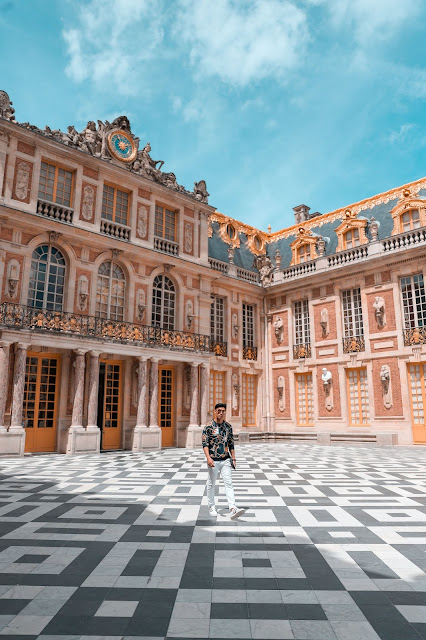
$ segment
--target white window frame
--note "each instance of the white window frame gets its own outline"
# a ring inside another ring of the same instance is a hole
[[[364,337],[361,294],[360,288],[355,288],[342,291],[343,330],[345,338],[356,337]]]
[[[400,288],[402,299],[402,304],[404,319],[404,328],[407,329],[426,327],[426,297],[423,273],[419,273],[408,276],[401,277],[400,282]]]
[[[294,302],[294,344],[297,346],[305,344],[310,344],[310,328],[309,305],[308,299],[306,299]]]

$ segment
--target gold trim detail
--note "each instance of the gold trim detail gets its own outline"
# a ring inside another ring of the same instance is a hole
[[[419,210],[419,221],[420,227],[426,226],[426,200],[417,197],[413,197],[409,189],[405,189],[400,200],[390,212],[393,219],[393,229],[390,235],[396,235],[404,232],[401,219],[403,214],[411,210]]]
[[[136,159],[137,153],[137,148],[135,143],[133,139],[129,134],[129,133],[121,129],[114,129],[108,133],[107,137],[108,147],[110,152],[114,158],[122,162],[128,163],[132,163]],[[118,153],[115,149],[112,143],[112,137],[117,134],[123,137],[127,140],[130,145],[132,150],[130,155],[125,158]]]
[[[309,262],[317,258],[318,257],[317,253],[316,246],[318,240],[318,236],[313,236],[311,230],[303,226],[299,226],[298,233],[298,237],[290,245],[292,252],[292,259],[289,266],[291,266],[299,264],[299,249],[306,245],[311,245],[311,254]]]
[[[360,241],[359,246],[368,244],[368,241],[365,232],[368,222],[366,219],[357,219],[357,213],[348,209],[345,212],[345,220],[334,230],[338,237],[338,241],[337,252],[348,249],[345,245],[345,235],[348,231],[358,229],[359,233],[359,239]]]

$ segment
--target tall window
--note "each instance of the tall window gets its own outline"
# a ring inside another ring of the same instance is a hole
[[[173,283],[167,276],[159,275],[154,279],[153,286],[152,311],[152,326],[162,328],[168,330],[173,330],[175,327],[175,288]]]
[[[405,232],[421,227],[420,220],[419,212],[417,209],[413,209],[403,213],[401,216],[401,232]]]
[[[403,302],[405,329],[426,326],[426,301],[423,274],[418,274],[401,278],[401,287]]]
[[[110,185],[104,183],[102,207],[102,218],[109,221],[124,225],[127,225],[128,221],[129,199],[129,195],[128,193]]]
[[[224,342],[224,299],[220,297],[216,297],[211,304],[210,325],[211,323],[211,337],[213,341],[218,342]]]
[[[169,209],[160,205],[156,205],[155,210],[155,221],[154,236],[175,242],[176,240],[176,211],[169,210]]]
[[[209,398],[209,404],[210,412],[213,413],[214,407],[216,403],[221,402],[226,402],[225,376],[224,372],[215,371],[211,371],[210,377]]]
[[[295,330],[295,345],[310,344],[310,328],[309,309],[308,300],[306,299],[301,301],[297,301],[294,308]]]
[[[41,245],[35,249],[32,255],[28,301],[28,305],[37,308],[44,308],[58,311],[62,310],[63,304],[65,272],[65,261],[63,256],[59,250],[49,245]]]
[[[42,161],[40,177],[38,197],[43,200],[45,200],[70,207],[72,199],[73,179],[73,173],[61,167]]]
[[[307,243],[298,248],[298,261],[299,263],[303,263],[311,260],[311,245]]]
[[[356,337],[363,336],[363,325],[360,288],[342,291],[344,331],[344,338],[356,336]]]
[[[359,229],[357,228],[353,228],[344,233],[344,243],[345,249],[348,249],[353,248],[360,245],[360,236]]]
[[[242,374],[242,393],[241,397],[242,407],[242,426],[247,427],[256,426],[257,419],[257,375]]]
[[[106,318],[118,321],[124,321],[125,289],[126,284],[124,272],[118,264],[110,261],[106,261],[100,265],[98,272],[96,302],[96,315],[102,318]]]
[[[243,331],[243,347],[255,347],[254,340],[254,305],[243,303],[242,311]]]

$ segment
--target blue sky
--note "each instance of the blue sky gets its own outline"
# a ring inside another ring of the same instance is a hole
[[[206,179],[211,204],[221,212],[265,230],[270,223],[274,231],[294,223],[293,207],[304,202],[314,211],[326,212],[426,175],[426,40],[425,36],[426,2],[415,0],[0,0],[0,88],[7,91],[14,103],[17,121],[66,130],[70,123],[81,129],[88,120],[110,119],[125,113],[141,143],[152,142],[152,158],[165,160],[164,171],[173,171],[180,183],[191,189],[195,180]]]

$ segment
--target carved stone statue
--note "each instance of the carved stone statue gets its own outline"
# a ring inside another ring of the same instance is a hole
[[[275,263],[277,269],[280,269],[282,257],[281,256],[279,249],[277,248],[274,255]]]
[[[197,200],[203,203],[208,203],[208,196],[210,195],[207,191],[205,179],[194,183],[194,188],[193,193],[195,197]]]
[[[235,412],[236,411],[238,410],[239,400],[239,394],[240,386],[238,382],[238,376],[235,372],[232,376],[232,408]]]
[[[8,94],[4,91],[0,89],[0,117],[13,122],[15,119],[14,114],[16,110],[12,107],[13,103],[10,100]]]
[[[317,245],[318,257],[322,257],[324,256],[326,243],[324,238],[321,236],[319,236],[317,241]]]
[[[284,327],[282,318],[281,316],[277,316],[274,321],[273,324],[275,334],[278,345],[279,343],[280,345],[283,339],[283,331]]]
[[[369,222],[369,229],[371,236],[371,241],[373,242],[378,240],[379,222],[373,217],[372,216]]]
[[[145,205],[141,204],[138,206],[137,227],[137,234],[141,239],[145,239],[147,235],[148,213],[148,209]]]
[[[20,200],[25,200],[27,196],[29,185],[30,171],[30,167],[27,162],[23,161],[18,162],[16,178],[15,193],[16,197]]]
[[[234,260],[235,248],[234,246],[230,246],[228,249],[228,256],[230,264],[234,264]]]
[[[323,308],[321,311],[320,321],[320,325],[322,330],[322,337],[327,337],[329,333],[329,325],[328,312],[327,308]]]
[[[282,376],[279,376],[277,382],[278,400],[279,410],[284,413],[285,407],[285,383],[284,376],[280,375]]]
[[[94,211],[94,204],[95,192],[94,188],[90,185],[85,185],[83,191],[82,212],[82,216],[84,220],[88,221],[92,219]]]
[[[392,399],[390,379],[390,368],[387,364],[383,364],[380,370],[380,378],[382,386],[383,401],[385,408],[389,409],[392,405]]]
[[[187,222],[185,222],[184,229],[184,249],[186,253],[191,254],[193,251],[193,228],[191,224]]]
[[[322,373],[321,377],[323,385],[325,396],[325,403],[327,411],[331,411],[333,407],[332,379],[332,373],[325,367],[322,368]]]
[[[263,286],[267,286],[271,284],[272,280],[273,266],[269,256],[265,255],[261,256],[257,256],[254,261],[254,265],[259,272],[261,282]]]
[[[385,308],[385,302],[383,298],[384,297],[376,296],[373,305],[374,310],[375,308],[375,316],[378,328],[382,328],[386,325]]]

